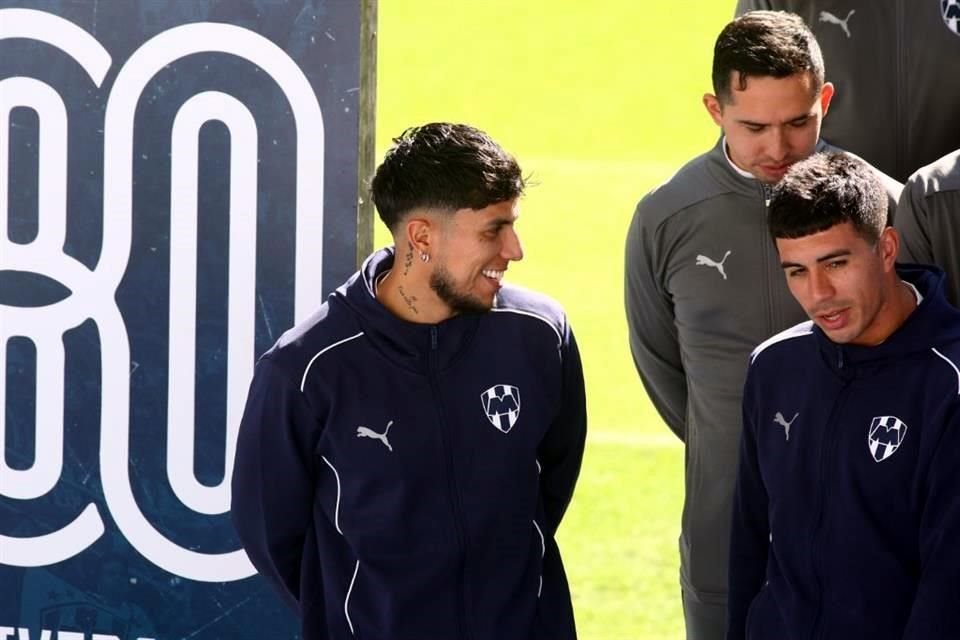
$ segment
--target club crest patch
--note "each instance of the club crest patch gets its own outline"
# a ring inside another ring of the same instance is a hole
[[[874,460],[879,463],[887,459],[895,453],[903,441],[907,431],[907,425],[895,416],[881,416],[872,418],[868,436],[868,448]]]
[[[960,36],[960,0],[940,0],[941,10],[942,17],[947,28],[956,35]]]
[[[482,392],[481,397],[482,406],[486,416],[490,423],[503,433],[508,433],[514,426],[519,416],[520,408],[520,393],[518,387],[505,384],[497,384]]]

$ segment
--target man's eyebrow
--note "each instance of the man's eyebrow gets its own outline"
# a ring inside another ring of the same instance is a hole
[[[848,256],[852,254],[851,250],[847,249],[839,249],[817,258],[815,262],[820,263],[832,260],[839,257]],[[785,269],[790,268],[806,268],[805,265],[799,263],[787,261],[781,261],[781,268]]]
[[[746,119],[735,119],[737,123],[749,126],[762,127],[769,126],[772,124],[768,122],[759,122]],[[807,112],[797,115],[784,121],[784,123],[792,123],[803,120],[807,120],[814,116],[813,112]]]
[[[821,257],[817,258],[817,262],[820,263],[834,259],[838,257],[849,256],[852,252],[848,249],[840,249],[825,255]]]

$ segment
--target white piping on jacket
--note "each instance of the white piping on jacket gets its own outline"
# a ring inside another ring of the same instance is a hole
[[[357,560],[352,578],[344,602],[344,612],[352,635],[355,635],[354,628],[349,613],[348,608],[349,602],[359,568],[359,560]]]
[[[939,351],[935,348],[932,348],[932,351],[938,356],[949,364],[954,370],[958,377],[958,395],[960,395],[960,369],[952,361]]]
[[[303,374],[300,389],[303,392],[305,385],[306,378],[313,363],[319,356],[332,349],[340,345],[364,335],[362,331],[354,335],[346,338],[345,338],[326,347],[314,355],[308,363]]]
[[[541,530],[535,519],[532,522],[539,536],[541,544],[541,570],[537,595],[538,599],[541,595],[543,582],[543,574],[542,563],[545,556],[545,539]]]
[[[513,313],[530,317],[540,320],[549,326],[557,336],[558,342],[558,346],[562,345],[562,337],[559,331],[552,322],[543,316],[532,312],[508,308],[500,308],[494,307],[489,310],[493,312],[504,313]]]
[[[339,475],[335,468],[325,456],[321,456],[322,459],[332,471],[335,477],[337,485],[337,496],[335,510],[335,526],[339,534],[344,536],[339,524],[339,512],[341,496],[341,487]]]

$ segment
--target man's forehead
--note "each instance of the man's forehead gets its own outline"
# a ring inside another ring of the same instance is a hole
[[[869,243],[860,235],[848,220],[834,225],[824,230],[815,232],[798,238],[776,238],[776,244],[782,260],[793,262],[814,262],[845,254],[849,254],[865,248],[869,248]]]
[[[721,99],[722,104],[735,106],[757,94],[775,93],[785,95],[803,96],[813,101],[818,97],[817,84],[812,72],[806,71],[784,76],[760,75],[747,75],[737,71],[732,71],[729,94]]]
[[[469,221],[475,224],[486,224],[496,222],[512,222],[519,218],[519,205],[517,200],[514,199],[491,204],[480,209],[473,209],[467,208],[458,210],[455,215],[459,221]]]

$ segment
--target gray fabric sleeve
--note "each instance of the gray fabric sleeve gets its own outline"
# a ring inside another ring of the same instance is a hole
[[[750,11],[757,10],[769,10],[773,8],[770,2],[762,0],[738,0],[735,12],[735,16],[739,16]]]
[[[906,262],[928,264],[935,264],[929,231],[926,227],[927,216],[925,210],[925,193],[921,182],[916,176],[909,180],[902,192],[897,208],[895,227],[900,235],[900,245],[898,257],[898,262]]]
[[[656,266],[656,243],[654,231],[643,224],[643,201],[638,206],[627,235],[625,255],[625,304],[631,353],[639,375],[649,397],[662,418],[669,427],[682,441],[685,437],[685,421],[687,398],[686,377],[682,366],[672,302],[660,283],[660,275]]]

